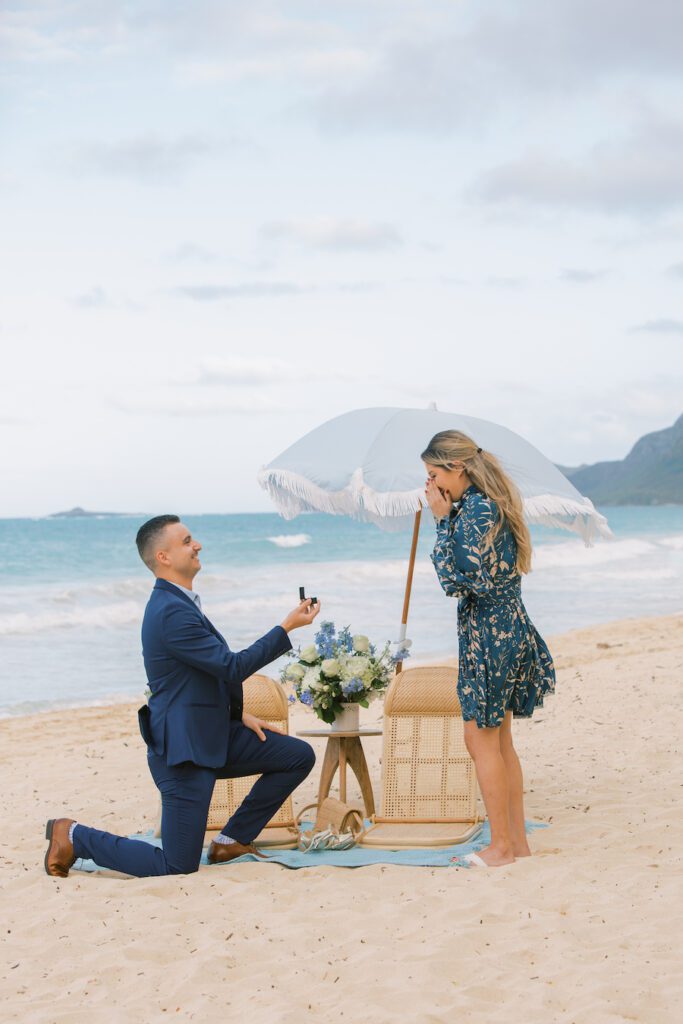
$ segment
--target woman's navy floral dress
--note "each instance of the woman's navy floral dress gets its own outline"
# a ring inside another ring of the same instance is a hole
[[[474,720],[480,728],[501,726],[506,710],[512,710],[515,717],[530,717],[537,706],[541,706],[545,695],[555,690],[555,673],[552,659],[547,646],[529,619],[521,597],[521,579],[516,570],[516,542],[508,524],[503,525],[493,545],[483,550],[482,538],[497,521],[497,505],[471,484],[449,514],[437,522],[437,536],[432,558],[441,585],[446,594],[458,597],[459,678],[458,693],[464,720]]]

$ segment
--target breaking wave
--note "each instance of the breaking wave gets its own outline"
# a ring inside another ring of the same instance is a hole
[[[289,535],[282,535],[267,537],[268,541],[280,548],[297,548],[310,543],[312,539],[310,535],[306,534],[293,534]]]

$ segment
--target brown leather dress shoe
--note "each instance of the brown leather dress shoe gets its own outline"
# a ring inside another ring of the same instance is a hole
[[[246,854],[251,854],[263,859],[268,859],[265,854],[258,850],[253,843],[247,844],[242,844],[238,842],[234,842],[229,844],[223,844],[212,841],[208,850],[207,857],[209,864],[224,863],[233,860]]]
[[[62,877],[67,877],[70,869],[76,859],[73,846],[69,839],[69,830],[74,819],[60,818],[48,820],[46,827],[46,838],[49,842],[44,861],[46,873],[53,876]]]

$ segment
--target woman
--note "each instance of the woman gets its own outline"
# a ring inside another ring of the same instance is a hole
[[[529,717],[555,687],[554,665],[547,647],[529,619],[521,597],[521,576],[531,569],[531,539],[524,517],[521,495],[494,455],[481,449],[469,436],[451,429],[435,435],[421,457],[427,469],[426,497],[436,520],[436,543],[431,557],[445,594],[458,597],[459,670],[458,694],[463,713],[466,746],[473,759],[491,830],[491,845],[467,858],[468,863],[489,867],[500,866],[531,854],[525,832],[522,771],[512,740],[512,717]]]

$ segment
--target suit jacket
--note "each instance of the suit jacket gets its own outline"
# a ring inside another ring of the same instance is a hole
[[[221,767],[227,762],[230,719],[242,719],[242,681],[292,648],[289,638],[282,626],[275,627],[245,650],[236,653],[231,651],[226,641],[190,598],[165,580],[157,579],[145,611],[142,627],[143,658],[151,692],[148,705],[140,710],[141,730],[149,748],[157,755],[164,755],[169,767],[187,761],[205,767]]]

